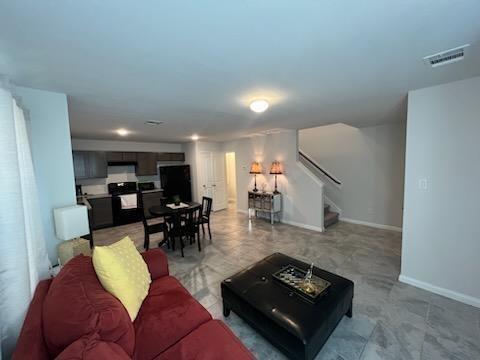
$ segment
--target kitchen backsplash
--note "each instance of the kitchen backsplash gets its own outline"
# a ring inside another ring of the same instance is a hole
[[[125,182],[129,181],[140,182],[149,182],[153,181],[155,183],[155,187],[160,188],[160,181],[158,175],[150,176],[136,176],[135,171],[135,165],[127,165],[125,166],[108,166],[108,177],[99,179],[90,179],[76,180],[76,185],[82,185],[82,192],[85,194],[103,194],[108,193],[107,184],[114,182]]]

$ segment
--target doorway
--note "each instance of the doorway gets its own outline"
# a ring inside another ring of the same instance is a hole
[[[212,198],[213,201],[212,206],[212,210],[215,211],[221,210],[227,208],[226,176],[224,152],[208,151],[201,151],[199,157],[199,191],[200,197],[204,196]]]
[[[236,169],[236,165],[235,152],[228,152],[225,154],[226,174],[227,195],[228,203],[228,207],[236,208],[237,198]]]

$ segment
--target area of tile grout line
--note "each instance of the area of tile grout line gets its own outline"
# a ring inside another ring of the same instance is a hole
[[[186,246],[183,259],[177,246],[176,252],[165,248],[169,261],[170,271],[214,317],[225,321],[258,359],[285,359],[285,357],[237,316],[223,317],[220,284],[222,280],[274,252],[281,252],[350,279],[355,282],[353,318],[342,320],[317,357],[322,360],[389,359],[480,359],[480,349],[478,342],[472,341],[472,335],[480,337],[480,310],[397,281],[400,270],[401,233],[342,222],[321,233],[281,223],[273,225],[261,219],[249,220],[247,216],[232,209],[215,212],[212,216],[212,240],[202,236],[202,252],[198,251],[196,244]],[[118,227],[99,230],[94,232],[95,245],[105,245],[116,241],[127,235],[131,237],[139,250],[143,251],[143,226],[140,222]],[[156,248],[161,236],[152,235],[151,248]]]

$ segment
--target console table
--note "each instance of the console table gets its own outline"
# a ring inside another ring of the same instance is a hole
[[[249,217],[250,215],[250,210],[254,210],[256,217],[258,212],[265,214],[269,214],[271,223],[273,225],[275,218],[276,213],[278,221],[280,221],[280,214],[282,210],[282,195],[279,193],[275,194],[270,192],[258,192],[248,191],[248,199]]]

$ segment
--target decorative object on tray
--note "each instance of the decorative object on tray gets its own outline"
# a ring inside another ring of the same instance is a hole
[[[178,206],[179,206],[181,201],[179,196],[178,195],[174,195],[176,196],[173,196],[173,200],[175,205]]]
[[[179,202],[178,205],[174,203],[167,204],[166,206],[172,209],[176,209],[185,208],[189,207],[189,205],[182,202]]]
[[[305,299],[311,302],[314,302],[327,292],[326,291],[330,286],[331,283],[313,274],[313,263],[307,272],[293,265],[288,265],[279,271],[273,274],[274,279],[293,290]]]

